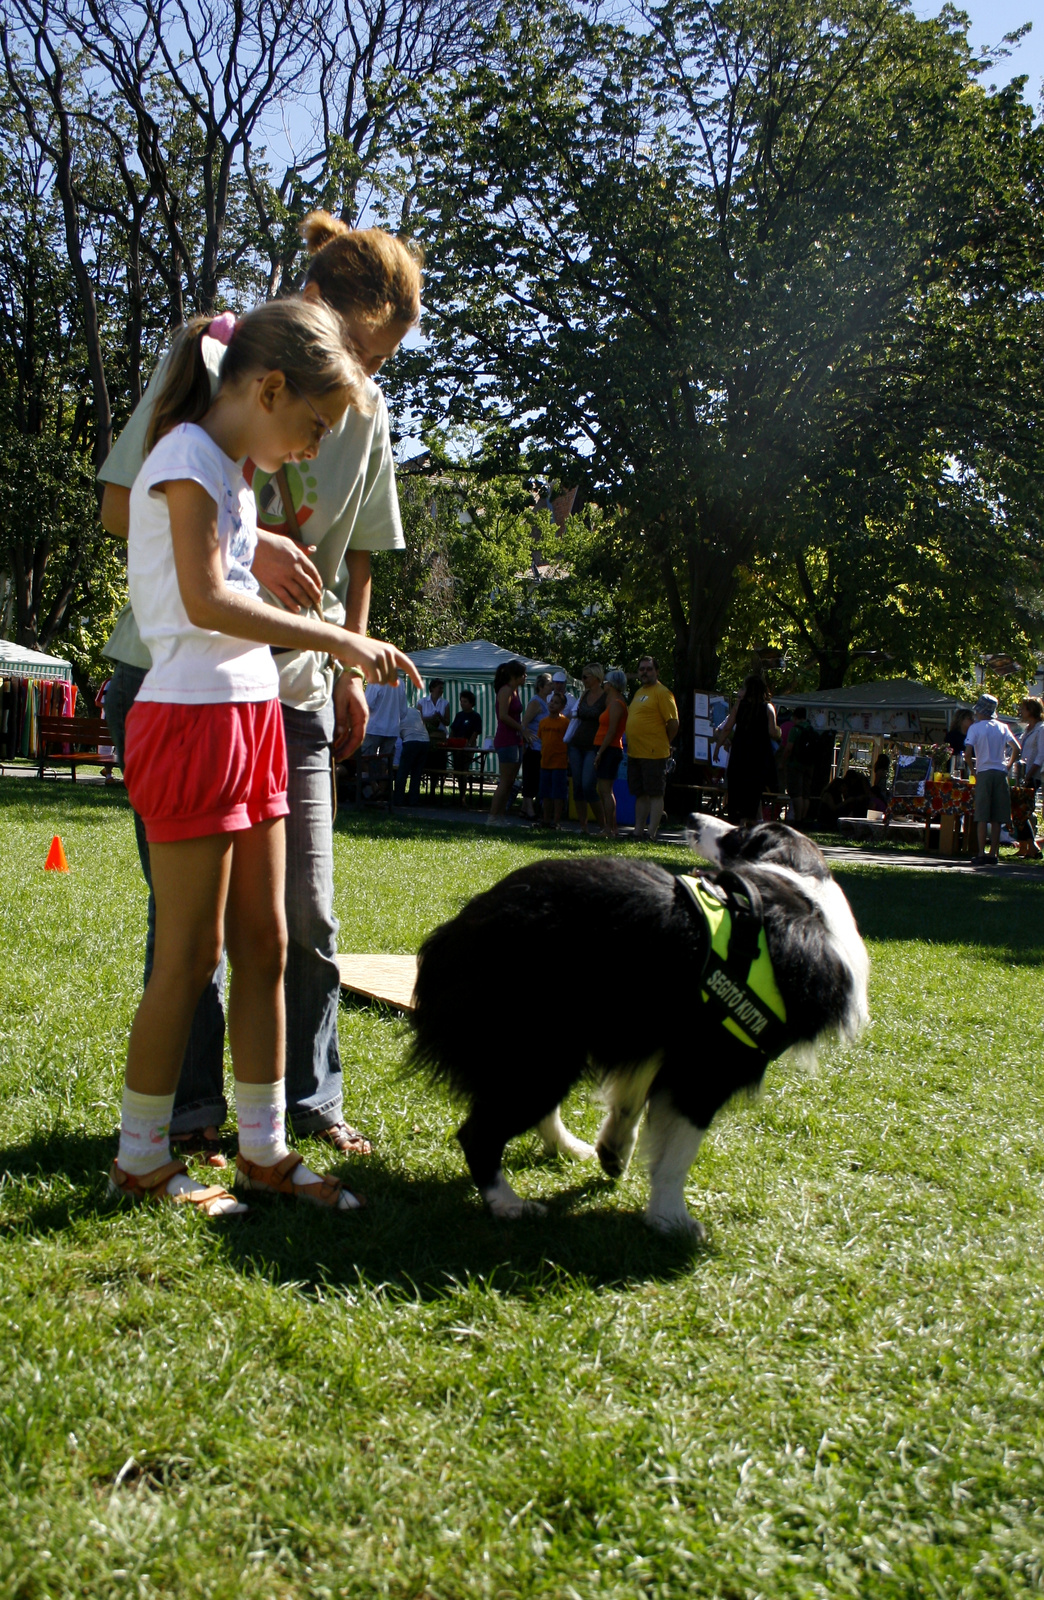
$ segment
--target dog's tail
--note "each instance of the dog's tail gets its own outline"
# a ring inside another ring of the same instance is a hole
[[[413,1012],[410,1017],[414,1038],[404,1067],[407,1074],[420,1076],[433,1085],[438,1085],[463,1098],[470,1095],[476,1050],[481,1048],[468,1021],[466,1004],[462,1005],[461,972],[467,968],[460,960],[459,940],[449,931],[455,926],[451,922],[433,930],[419,950]]]

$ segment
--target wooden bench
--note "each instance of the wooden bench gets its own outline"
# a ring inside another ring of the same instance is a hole
[[[70,766],[72,773],[72,780],[76,781],[76,770],[78,765],[99,766],[109,775],[116,762],[111,731],[102,718],[40,717],[38,727],[39,764],[38,777],[44,778],[45,767]],[[100,751],[100,746],[110,746],[109,752],[103,755]]]

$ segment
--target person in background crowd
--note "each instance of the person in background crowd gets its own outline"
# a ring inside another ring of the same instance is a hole
[[[600,821],[600,807],[595,770],[595,740],[600,718],[605,708],[604,669],[600,663],[590,662],[581,671],[584,692],[577,703],[572,720],[572,731],[568,739],[569,769],[573,785],[573,797],[581,833],[588,833],[588,807],[594,811],[596,821]]]
[[[787,793],[790,799],[790,822],[798,828],[807,818],[811,801],[812,772],[818,745],[818,736],[808,719],[805,707],[799,707],[794,710],[787,724],[781,725],[783,739],[779,764],[783,773]]]
[[[540,759],[541,747],[539,724],[548,714],[548,698],[552,685],[552,675],[543,671],[536,680],[534,693],[525,709],[523,727],[528,736],[529,742],[523,752],[522,765],[522,792],[523,814],[530,820],[536,821],[536,804],[539,792],[541,763]]]
[[[945,740],[952,753],[952,768],[955,773],[959,771],[964,755],[965,740],[967,732],[973,720],[973,714],[970,708],[962,707],[955,712]]]
[[[575,712],[577,701],[576,697],[569,691],[567,674],[562,670],[557,670],[552,677],[552,691],[560,691],[564,699],[564,714],[567,720],[571,720]]]
[[[890,766],[889,757],[883,751],[876,759],[874,763],[870,805],[872,809],[885,810],[890,798],[890,792],[888,783]]]
[[[730,754],[727,772],[727,815],[730,823],[752,823],[761,819],[762,799],[766,786],[774,780],[774,764],[772,742],[779,739],[780,732],[764,680],[757,676],[750,676],[738,694],[736,704],[723,725],[715,733],[715,745],[730,740]]]
[[[617,838],[617,812],[613,788],[623,757],[623,740],[628,714],[626,698],[627,681],[626,674],[620,669],[611,669],[605,677],[606,706],[600,717],[595,740],[595,767],[598,793],[603,819],[603,833],[605,837]]]
[[[439,678],[431,678],[428,685],[428,694],[420,699],[418,708],[430,735],[448,731],[450,721],[449,716],[449,704],[444,694],[444,681]]]
[[[288,1119],[297,1135],[318,1137],[343,1153],[368,1154],[370,1143],[343,1120],[343,1077],[338,1045],[340,974],[336,959],[338,923],[333,910],[333,801],[331,743],[339,760],[353,755],[364,737],[367,713],[363,681],[352,671],[335,672],[326,654],[286,650],[276,656],[289,760],[289,814],[286,825],[286,910],[290,938],[285,981],[287,1019],[286,1074]],[[386,403],[376,385],[370,385],[371,415],[352,410],[325,435],[307,470],[293,459],[271,474],[246,463],[260,526],[252,572],[276,604],[296,613],[305,607],[353,632],[366,633],[371,593],[371,552],[404,548]],[[419,256],[407,243],[380,229],[354,229],[325,211],[306,215],[300,230],[310,255],[299,297],[310,303],[324,303],[340,315],[348,344],[372,380],[420,317],[421,273]],[[224,1165],[218,1131],[225,1118],[223,960],[197,1007],[171,1122],[171,1134],[182,1154],[201,1153],[210,1163]],[[104,487],[99,519],[109,534],[125,540],[128,534],[130,489],[141,466],[149,420],[171,358],[163,360],[97,476]],[[151,663],[128,605],[121,614],[104,651],[116,664],[106,700],[106,718],[122,763],[124,721]],[[138,851],[150,895],[145,954],[145,980],[152,966],[155,924],[148,851],[141,819],[134,818]],[[214,336],[203,339],[201,355],[214,391],[226,345]]]
[[[966,758],[970,755],[975,763],[975,820],[978,829],[979,853],[971,859],[971,864],[998,866],[1001,827],[1012,820],[1009,775],[1015,757],[1021,749],[1020,742],[996,714],[998,703],[994,696],[984,693],[975,704],[973,715],[974,719],[965,736],[964,748]],[[986,843],[989,830],[991,848],[987,854]],[[1008,756],[1009,747],[1014,753]]]
[[[529,738],[522,724],[522,704],[520,691],[526,680],[526,667],[521,661],[513,660],[498,666],[494,680],[497,722],[494,737],[494,749],[497,753],[500,767],[498,782],[487,821],[489,825],[497,826],[506,824],[506,812],[511,803],[516,778],[522,759],[522,752]]]
[[[837,830],[839,817],[854,816],[865,817],[868,809],[873,805],[871,784],[865,773],[853,766],[842,776],[835,777],[824,788],[819,799],[818,826],[825,830]]]
[[[676,701],[670,690],[659,682],[657,660],[646,654],[638,663],[639,686],[632,698],[628,709],[627,732],[628,759],[627,778],[629,791],[635,799],[634,840],[655,840],[663,813],[667,763],[680,726]]]
[[[383,756],[390,759],[394,756],[405,700],[405,692],[400,683],[390,684],[371,684],[367,686],[365,693],[369,714],[367,733],[361,747],[361,755],[366,756]]]
[[[418,805],[421,798],[421,780],[431,752],[431,744],[427,723],[420,705],[410,707],[403,692],[400,713],[399,735],[402,743],[394,790],[394,804],[401,807],[407,800],[407,782],[409,786],[409,805]]]
[[[450,736],[456,740],[464,740],[469,751],[477,747],[482,736],[482,720],[476,709],[475,695],[465,688],[460,695],[460,710],[450,725]],[[473,757],[466,752],[458,749],[453,752],[453,767],[456,774],[467,774]],[[462,807],[468,805],[467,793],[468,783],[466,776],[457,776],[457,786]]]
[[[560,689],[551,694],[548,714],[540,723],[538,731],[541,742],[541,763],[539,795],[545,825],[560,829],[565,805],[568,798],[568,753],[564,738],[569,723],[565,714],[565,695]]]
[[[1041,774],[1044,763],[1044,705],[1039,697],[1027,697],[1019,705],[1019,716],[1026,724],[1021,751],[1024,773],[1023,783],[1026,787],[1036,791],[1041,786]],[[1043,856],[1036,837],[1036,794],[1034,791],[1033,803],[1027,820],[1019,826],[1018,851],[1021,856],[1037,860]]]
[[[450,723],[449,704],[444,694],[444,680],[432,677],[429,681],[428,694],[419,701],[419,710],[424,720],[429,739],[428,763],[433,770],[446,770],[446,751],[444,747]]]

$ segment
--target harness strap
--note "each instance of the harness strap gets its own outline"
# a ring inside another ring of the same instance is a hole
[[[714,1011],[721,1026],[769,1061],[782,1053],[792,1041],[786,1026],[786,1008],[775,980],[764,930],[761,898],[756,887],[733,871],[721,873],[716,884],[701,877],[683,875],[677,878],[709,930],[707,953],[700,981],[702,1003]]]

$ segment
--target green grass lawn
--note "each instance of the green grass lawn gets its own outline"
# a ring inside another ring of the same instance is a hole
[[[1041,990],[1044,882],[857,866],[842,879],[873,952],[872,1026],[859,1048],[827,1053],[814,1076],[784,1062],[770,1068],[762,1098],[727,1109],[703,1147],[688,1188],[710,1240],[695,1248],[648,1235],[638,1217],[645,1190],[639,1170],[615,1188],[592,1169],[549,1161],[530,1139],[508,1152],[513,1184],[552,1203],[546,1221],[498,1225],[483,1215],[454,1140],[454,1108],[401,1076],[404,1026],[387,1012],[347,1005],[340,1016],[349,1115],[375,1138],[376,1155],[349,1170],[370,1201],[366,1214],[335,1217],[261,1202],[244,1225],[215,1225],[177,1211],[114,1211],[105,1202],[127,1029],[138,994],[145,900],[122,794],[11,779],[0,783],[0,1596],[414,1597],[435,1600],[529,1597],[996,1596],[1044,1589]],[[468,895],[538,853],[599,846],[342,815],[336,841],[342,949],[409,951]],[[655,986],[639,951],[528,951],[517,981],[566,1004],[575,985],[615,1008]],[[66,876],[41,871],[52,833],[61,832],[73,870]],[[589,1136],[598,1109],[583,1097],[567,1108],[570,1125]],[[652,854],[675,868],[692,858],[666,847]]]

